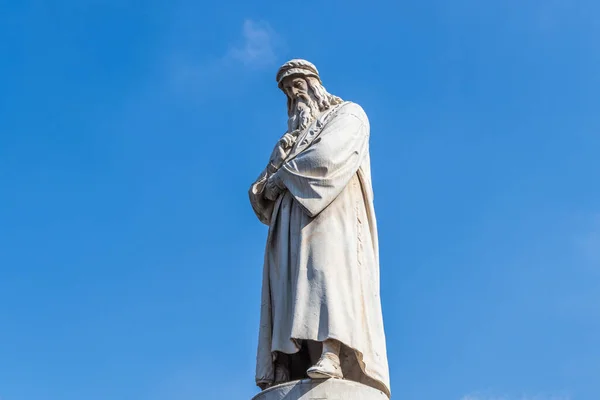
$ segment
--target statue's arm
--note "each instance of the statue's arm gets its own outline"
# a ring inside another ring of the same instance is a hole
[[[277,171],[284,162],[290,151],[298,135],[298,130],[290,133],[285,133],[275,146],[269,159],[269,162],[259,177],[251,186],[249,192],[249,196],[251,204],[255,213],[261,222],[269,225],[275,201],[284,188],[278,185],[273,185],[275,181],[270,179]]]
[[[251,186],[248,193],[250,202],[254,212],[258,219],[263,223],[269,226],[274,206],[274,202],[265,198],[264,193],[269,174],[266,168]]]

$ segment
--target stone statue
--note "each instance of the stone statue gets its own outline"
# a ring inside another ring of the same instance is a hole
[[[277,84],[287,97],[288,124],[287,131],[276,144],[267,166],[249,190],[251,204],[259,220],[269,226],[264,262],[260,326],[255,383],[263,390],[273,385],[306,378],[343,378],[371,386],[390,396],[389,375],[380,297],[378,241],[370,171],[369,140],[370,131],[368,118],[360,106],[330,94],[325,90],[316,67],[306,60],[295,59],[283,64],[276,76]]]

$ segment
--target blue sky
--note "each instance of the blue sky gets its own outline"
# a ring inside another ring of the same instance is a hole
[[[304,57],[317,64],[328,91],[362,105],[370,117],[373,179],[381,245],[382,296],[394,399],[416,400],[595,400],[600,398],[600,106],[600,7],[594,0],[412,1],[201,2],[185,0],[136,2],[124,0],[5,1],[0,2],[0,250],[0,400],[152,400],[247,399],[257,392],[253,382],[265,227],[253,216],[246,193],[285,127],[285,99],[273,81],[277,66],[291,58]]]

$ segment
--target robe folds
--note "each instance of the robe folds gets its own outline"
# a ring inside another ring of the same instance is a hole
[[[251,203],[258,218],[269,227],[264,261],[259,339],[256,370],[256,382],[272,382],[274,377],[274,355],[278,352],[294,354],[299,352],[303,341],[322,342],[334,338],[342,343],[340,358],[345,378],[376,387],[390,396],[389,374],[380,297],[380,281],[377,228],[373,204],[369,151],[370,122],[361,107],[355,103],[345,102],[320,115],[306,131],[300,134],[294,147],[275,177],[285,188],[276,201],[266,200],[262,195],[267,177],[266,172],[253,184],[249,192]]]

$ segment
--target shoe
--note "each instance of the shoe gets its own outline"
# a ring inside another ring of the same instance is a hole
[[[316,364],[307,370],[307,374],[310,378],[314,379],[343,378],[343,374],[341,369],[340,360],[338,356],[332,353],[325,353],[321,357]]]

